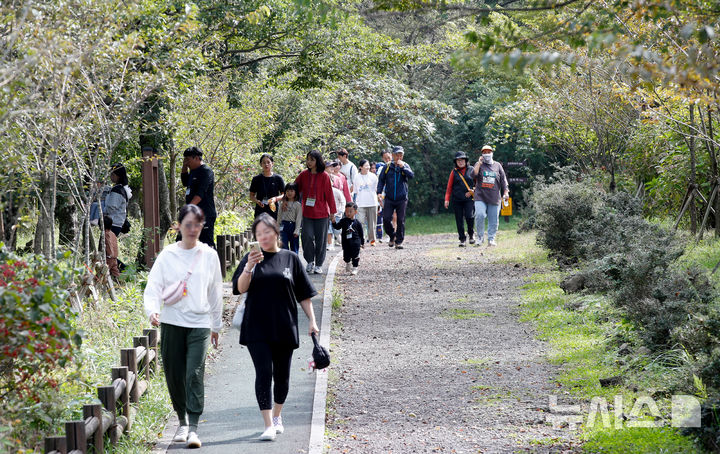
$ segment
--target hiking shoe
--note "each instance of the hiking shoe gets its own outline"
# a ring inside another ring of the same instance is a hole
[[[404,249],[404,246],[401,244],[396,244],[395,247],[397,249]]]
[[[394,241],[390,241],[388,244],[389,247],[391,248],[395,246],[395,245]]]
[[[314,262],[310,262],[307,264],[306,271],[308,273],[313,273],[314,269]]]
[[[260,435],[259,440],[264,441],[274,441],[276,437],[276,428],[273,426],[269,426],[271,427],[266,428],[264,432]]]
[[[348,272],[352,271],[352,264],[351,262],[347,262],[346,264],[345,271]]]
[[[173,438],[173,442],[183,443],[187,441],[188,437],[189,430],[189,426],[185,425],[180,425],[182,426],[179,426]]]
[[[321,274],[322,272],[322,267],[320,266],[315,266],[313,272],[316,274]]]
[[[280,434],[284,432],[284,427],[282,421],[282,416],[277,416],[279,417],[273,417],[272,419],[273,427],[274,427],[277,434]]]
[[[358,271],[358,267],[353,267],[351,274],[353,275],[357,275]]]
[[[496,240],[488,240],[488,246],[491,247],[497,246],[496,242],[494,241]]]
[[[200,448],[202,444],[196,432],[190,432],[188,436],[186,448]]]

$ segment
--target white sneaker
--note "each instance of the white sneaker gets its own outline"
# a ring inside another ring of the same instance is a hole
[[[190,432],[188,436],[187,444],[186,447],[189,448],[200,448],[202,444],[199,438],[196,433],[197,432]]]
[[[465,241],[460,241],[462,242],[459,242],[458,246],[461,247],[466,247],[466,245]]]
[[[348,272],[352,271],[352,264],[351,262],[347,262],[346,264],[345,271]]]
[[[496,240],[488,240],[488,246],[491,247],[497,246],[496,242],[494,241]]]
[[[314,262],[310,262],[307,264],[306,271],[308,273],[312,273],[314,270]]]
[[[269,426],[271,427],[266,428],[264,432],[260,435],[259,440],[264,441],[274,441],[276,437],[276,428],[273,426]]]
[[[351,274],[353,275],[357,275],[358,271],[358,267],[353,267]]]
[[[322,267],[320,266],[315,266],[313,272],[316,274],[321,274],[322,272]]]
[[[332,251],[336,248],[335,247],[333,243],[327,245],[327,250]]]
[[[179,426],[173,438],[173,442],[183,443],[187,441],[188,437],[189,430],[189,426],[185,425],[180,425],[182,426]]]
[[[273,417],[272,419],[273,427],[275,428],[276,434],[282,434],[284,431],[284,427],[282,421],[282,416],[277,416],[279,417]]]

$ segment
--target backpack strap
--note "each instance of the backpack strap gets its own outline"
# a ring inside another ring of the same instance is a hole
[[[472,191],[469,186],[467,182],[463,176],[457,171],[457,169],[456,167],[455,171],[463,182],[466,187],[469,193],[470,192]]]

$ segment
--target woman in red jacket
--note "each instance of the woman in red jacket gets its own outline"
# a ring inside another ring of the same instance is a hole
[[[450,200],[452,199],[455,215],[460,247],[466,247],[466,238],[464,226],[464,220],[467,224],[467,228],[470,245],[475,243],[474,234],[474,215],[473,188],[474,184],[473,177],[473,168],[467,166],[468,159],[465,153],[461,152],[457,152],[454,159],[455,167],[450,174],[447,186],[444,205],[447,210]]]
[[[307,263],[307,272],[321,274],[326,252],[326,236],[329,224],[329,219],[336,211],[335,203],[330,179],[325,170],[325,163],[320,153],[316,151],[310,151],[306,157],[306,163],[307,169],[300,173],[295,182],[301,195],[303,216],[301,236],[303,248],[303,255]]]

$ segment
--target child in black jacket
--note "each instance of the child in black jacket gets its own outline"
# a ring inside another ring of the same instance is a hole
[[[355,219],[357,211],[357,205],[352,202],[347,202],[345,208],[345,217],[337,222],[332,222],[333,229],[341,230],[342,241],[343,259],[346,264],[346,271],[351,271],[353,275],[357,274],[359,263],[359,257],[360,249],[364,247],[364,235],[361,223]]]

